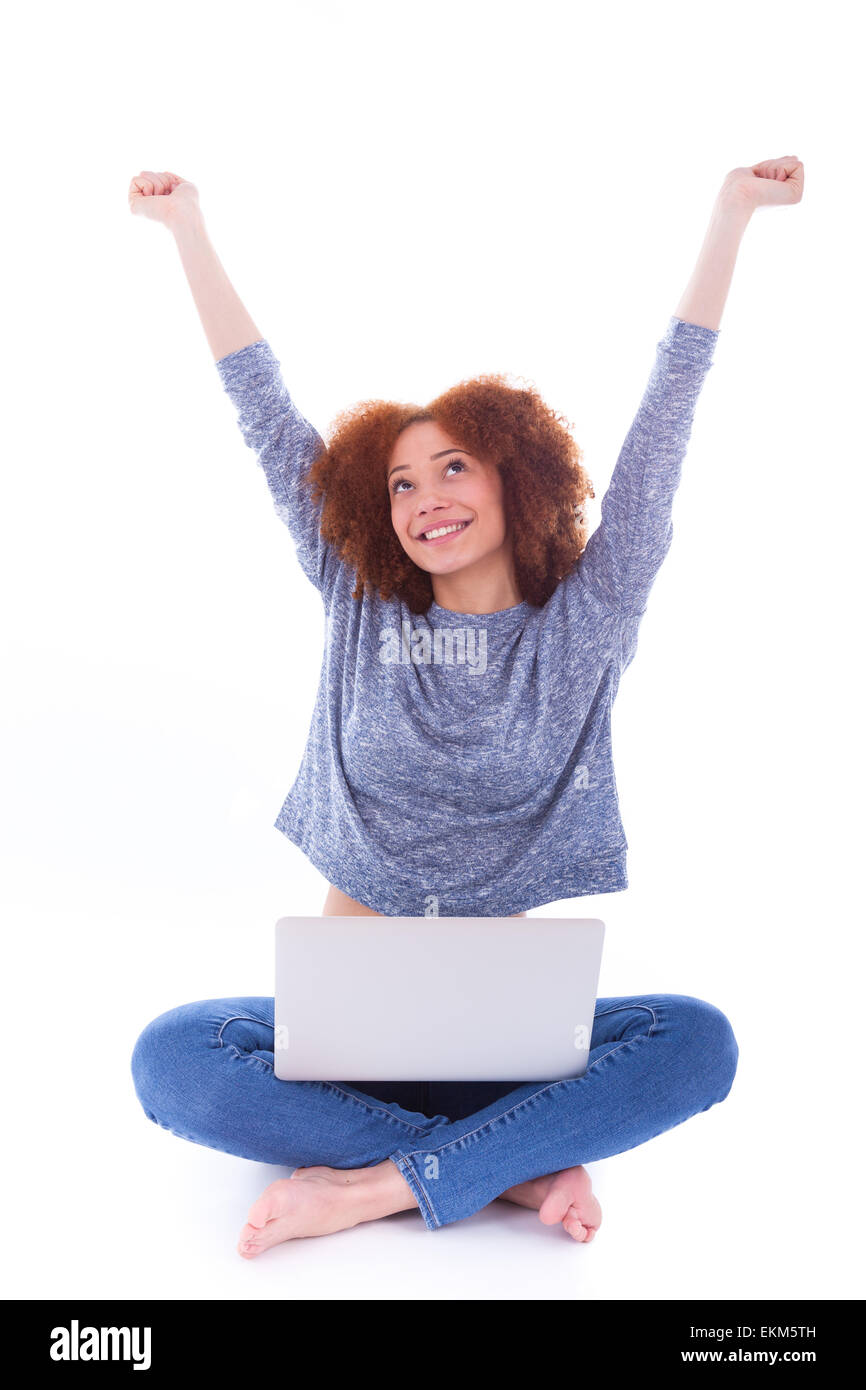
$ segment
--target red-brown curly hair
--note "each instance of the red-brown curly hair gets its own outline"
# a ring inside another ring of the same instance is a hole
[[[386,600],[397,594],[415,614],[426,612],[433,598],[432,576],[414,563],[403,549],[392,524],[386,474],[392,450],[400,432],[416,421],[435,421],[469,453],[494,463],[501,473],[507,532],[512,537],[516,579],[523,598],[538,608],[545,604],[562,578],[573,568],[586,543],[587,531],[583,511],[585,500],[595,495],[582,463],[582,452],[569,432],[567,420],[547,406],[534,388],[509,386],[504,372],[463,380],[424,407],[377,400],[363,401],[337,414],[327,442],[306,475],[316,500],[323,498],[320,532],[356,574],[354,599],[362,599],[366,585]]]

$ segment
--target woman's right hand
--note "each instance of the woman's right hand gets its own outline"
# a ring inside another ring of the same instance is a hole
[[[132,178],[129,188],[128,199],[131,212],[160,222],[169,227],[179,218],[190,213],[199,211],[198,191],[194,184],[168,171],[158,172],[144,170]]]

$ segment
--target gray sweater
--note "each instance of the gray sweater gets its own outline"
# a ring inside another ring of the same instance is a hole
[[[413,615],[401,599],[351,598],[356,577],[319,533],[319,509],[303,476],[323,441],[291,400],[269,342],[260,340],[220,359],[216,365],[246,441],[263,468],[277,513],[291,533],[300,565],[322,596],[326,617],[326,640],[315,707],[300,770],[275,822],[329,881],[348,895],[384,915],[506,916],[561,899],[625,889],[627,843],[619,813],[611,749],[611,711],[622,673],[631,661],[651,586],[672,540],[671,509],[701,387],[710,366],[718,332],[673,317],[659,343],[648,385],[601,504],[601,519],[578,562],[542,609],[524,602],[491,614],[463,614],[432,604],[425,615]]]

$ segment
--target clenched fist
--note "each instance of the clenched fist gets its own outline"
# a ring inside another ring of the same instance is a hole
[[[178,216],[198,208],[198,191],[194,184],[168,171],[158,172],[146,170],[133,177],[130,183],[128,197],[131,212],[170,225]]]
[[[762,206],[794,204],[800,201],[803,192],[804,172],[803,166],[796,156],[785,156],[779,158],[766,160],[753,166],[732,169],[725,178],[722,191],[726,198],[750,210]]]

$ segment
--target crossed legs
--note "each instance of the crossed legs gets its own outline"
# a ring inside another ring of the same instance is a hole
[[[261,997],[205,1000],[179,1006],[155,1018],[139,1036],[131,1061],[136,1094],[150,1119],[182,1138],[243,1157],[296,1169],[290,1177],[273,1182],[251,1210],[238,1247],[247,1258],[282,1240],[329,1232],[416,1206],[429,1230],[466,1217],[500,1197],[536,1208],[545,1224],[559,1222],[575,1240],[591,1240],[601,1218],[584,1164],[632,1148],[724,1099],[733,1084],[739,1050],[729,1021],[715,1006],[687,995],[660,994],[597,999],[588,1068],[582,1077],[549,1083],[417,1083],[287,1082],[276,1079],[273,1066],[273,998]]]

